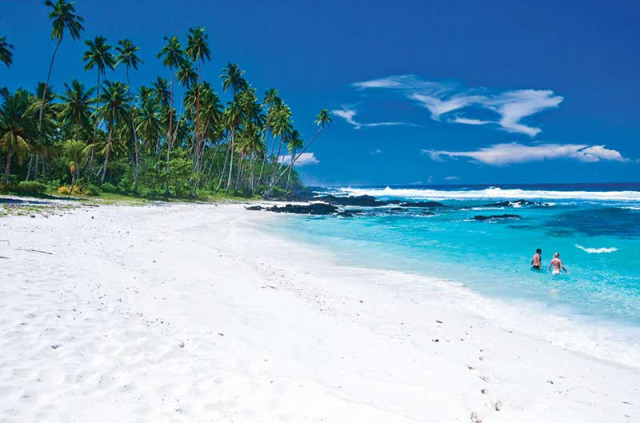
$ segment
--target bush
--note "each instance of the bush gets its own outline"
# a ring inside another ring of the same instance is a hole
[[[91,185],[85,186],[75,185],[72,191],[70,186],[61,186],[57,188],[57,193],[61,195],[71,195],[92,196],[98,196],[100,192],[95,186]]]
[[[46,184],[38,181],[20,181],[15,188],[16,191],[21,193],[42,194],[46,192],[48,188]]]
[[[116,193],[118,192],[118,188],[114,185],[110,183],[106,182],[104,183],[103,183],[101,187],[102,191],[109,193]]]

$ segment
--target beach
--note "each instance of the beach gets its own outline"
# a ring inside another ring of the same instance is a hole
[[[504,317],[510,307],[463,288],[423,275],[355,266],[337,260],[330,250],[292,241],[280,232],[265,230],[275,220],[290,217],[245,210],[244,204],[155,204],[138,206],[82,206],[48,215],[7,216],[0,219],[0,333],[0,422],[358,422],[635,422],[640,420],[640,362],[608,360],[585,351],[579,343],[564,344],[559,333],[539,336]],[[550,316],[539,315],[541,335]]]

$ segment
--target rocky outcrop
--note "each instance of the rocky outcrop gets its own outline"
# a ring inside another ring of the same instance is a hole
[[[503,214],[501,215],[488,215],[490,216],[478,215],[473,217],[473,220],[480,221],[500,220],[505,219],[519,219],[522,217],[521,216],[513,214]]]
[[[306,214],[309,215],[328,215],[335,214],[340,210],[336,206],[324,203],[313,203],[309,204],[287,204],[283,206],[273,206],[269,207],[255,206],[250,206],[245,209],[250,210],[258,211],[263,210],[278,213]]]

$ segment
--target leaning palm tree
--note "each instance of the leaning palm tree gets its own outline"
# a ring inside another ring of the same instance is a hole
[[[125,64],[126,70],[127,86],[129,87],[128,96],[131,100],[130,81],[129,74],[130,68],[137,70],[139,65],[144,62],[136,54],[140,49],[130,40],[124,39],[119,41],[118,45],[115,50],[119,53],[116,57],[115,65]],[[133,171],[134,187],[137,183],[139,162],[139,144],[134,121],[132,118],[131,120],[134,149],[134,158]]]
[[[0,62],[2,62],[8,67],[10,67],[13,61],[13,52],[14,46],[6,41],[6,36],[0,36]]]
[[[298,159],[304,154],[317,138],[324,128],[329,126],[331,124],[332,120],[327,110],[328,109],[322,109],[316,118],[315,124],[319,127],[314,136],[308,144],[301,149],[299,153],[295,156],[292,155],[290,163],[288,167],[284,169],[272,183],[267,191],[265,195],[270,195],[273,189],[278,182],[285,173],[293,167]]]
[[[291,161],[296,155],[297,151],[304,147],[304,141],[297,130],[293,130],[289,135],[288,133],[287,147]],[[292,171],[292,167],[289,168],[286,185],[285,186],[285,190],[287,190],[289,186]]]
[[[51,0],[46,0],[45,5],[52,8],[49,14],[49,17],[53,23],[51,38],[56,41],[56,45],[50,63],[41,102],[41,107],[39,113],[39,124],[41,126],[43,109],[51,74],[57,51],[62,41],[65,31],[69,33],[73,40],[77,40],[84,28],[82,24],[84,22],[83,18],[75,13],[74,1],[67,3],[66,0],[57,0],[55,3]]]
[[[102,170],[101,182],[104,182],[108,168],[109,158],[113,145],[113,130],[119,125],[127,121],[129,117],[129,113],[127,101],[127,95],[128,87],[124,84],[120,82],[114,82],[106,81],[104,91],[100,97],[100,103],[103,105],[96,111],[97,117],[106,122],[107,128],[107,137],[105,145],[103,149],[104,158],[104,164]]]
[[[21,160],[26,152],[31,151],[30,143],[35,137],[37,133],[36,123],[34,119],[33,107],[34,99],[30,93],[23,89],[19,89],[12,95],[8,89],[1,89],[0,96],[2,103],[0,106],[0,147],[6,153],[3,186],[7,189],[13,155],[16,154]]]

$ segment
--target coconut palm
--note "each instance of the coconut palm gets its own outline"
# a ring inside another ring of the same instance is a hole
[[[234,98],[238,92],[247,88],[248,88],[248,84],[243,76],[245,72],[244,70],[240,70],[239,66],[236,64],[228,63],[226,67],[222,69],[223,73],[220,77],[223,81],[223,91],[226,92],[230,87]]]
[[[119,125],[127,122],[129,118],[130,113],[128,109],[127,98],[128,87],[124,83],[105,81],[104,91],[100,96],[99,100],[102,105],[96,112],[97,117],[105,122],[107,126],[107,137],[105,145],[102,151],[104,155],[104,164],[102,170],[101,182],[104,182],[108,168],[109,158],[113,145],[113,133],[115,128]]]
[[[157,104],[152,96],[145,92],[145,90],[140,89],[138,97],[140,101],[139,106],[139,110],[135,118],[136,132],[142,137],[147,152],[151,152],[155,148],[157,153],[159,149],[159,142],[162,126],[160,119],[160,114],[157,107]],[[153,141],[157,141],[156,142],[154,147]]]
[[[30,144],[37,134],[37,130],[33,110],[34,98],[30,93],[22,89],[18,89],[13,95],[7,88],[0,90],[0,98],[3,102],[0,106],[0,147],[6,154],[3,184],[5,189],[7,188],[11,167],[12,159],[15,153],[21,160],[31,148]]]
[[[83,141],[70,139],[62,143],[62,150],[69,162],[69,170],[72,178],[70,192],[73,193],[73,189],[77,181],[80,177],[80,171],[82,163],[87,157],[90,151],[90,146],[87,146]]]
[[[130,85],[129,72],[131,68],[138,70],[138,66],[143,63],[143,62],[136,53],[140,50],[130,39],[124,39],[119,41],[117,46],[115,48],[118,53],[115,59],[115,66],[123,64],[125,65],[126,71],[127,84]]]
[[[169,90],[168,81],[161,77],[157,77],[155,81],[152,82],[152,91],[156,101],[164,107],[168,107],[171,95]]]
[[[122,64],[124,64],[126,68],[126,76],[128,89],[128,97],[131,98],[130,83],[129,72],[131,68],[138,70],[138,66],[143,62],[136,53],[140,50],[130,39],[124,39],[119,41],[116,50],[118,53],[115,60],[115,66]],[[134,152],[133,177],[135,186],[137,184],[139,160],[139,144],[137,134],[135,127],[134,119],[131,119],[131,126],[133,138]]]
[[[89,132],[90,128],[90,111],[91,105],[96,101],[91,97],[96,88],[85,89],[82,83],[75,79],[70,84],[65,83],[65,92],[57,97],[62,101],[61,108],[58,119],[65,124],[73,125],[82,132]]]
[[[173,123],[174,101],[174,71],[184,60],[184,54],[182,50],[180,42],[176,36],[165,37],[166,44],[157,55],[158,58],[162,58],[163,65],[169,67],[171,76],[171,85],[169,115],[168,123],[167,142],[168,143],[166,163],[167,174],[166,187],[166,194],[169,195],[168,172],[168,167],[173,140]]]
[[[168,137],[168,152],[167,161],[168,161],[172,143],[172,128],[173,120],[174,98],[174,72],[184,61],[184,55],[179,41],[177,37],[174,36],[170,37],[165,37],[166,44],[157,55],[158,58],[162,58],[163,65],[169,67],[171,76],[170,83],[170,98],[169,125],[167,139]]]
[[[288,136],[287,143],[287,147],[291,161],[296,156],[296,152],[304,147],[304,141],[297,130],[293,130]],[[290,181],[292,171],[292,167],[289,167],[289,170],[285,187],[285,189],[288,189]]]
[[[48,18],[52,20],[53,26],[51,34],[51,38],[56,41],[55,47],[48,70],[47,77],[41,100],[41,107],[39,113],[39,126],[41,123],[44,104],[48,89],[51,74],[57,51],[63,39],[65,32],[68,32],[73,40],[77,40],[84,29],[83,25],[84,19],[75,13],[74,1],[67,3],[66,0],[57,0],[55,3],[51,0],[46,0],[45,5],[52,8]]]
[[[116,60],[111,51],[112,46],[106,43],[106,38],[102,36],[97,36],[92,40],[86,40],[85,43],[89,49],[83,54],[83,59],[85,62],[85,71],[91,70],[95,68],[97,69],[97,97],[100,97],[101,82],[101,76],[106,75],[106,69],[114,70]]]
[[[318,129],[309,143],[301,149],[299,153],[295,156],[292,155],[291,160],[289,166],[280,173],[276,179],[272,183],[265,195],[270,195],[276,185],[283,175],[293,167],[298,159],[304,154],[317,138],[324,128],[329,126],[332,122],[332,119],[328,113],[327,109],[322,109],[316,118],[315,123],[318,127]]]
[[[195,115],[196,150],[195,158],[196,166],[199,160],[200,144],[200,140],[199,136],[201,131],[199,131],[200,115],[201,79],[201,65],[205,63],[205,60],[210,60],[210,48],[208,42],[208,34],[205,33],[205,29],[198,26],[189,30],[186,53],[187,57],[194,63],[197,63],[198,68]]]
[[[6,41],[6,36],[0,36],[0,62],[3,62],[7,67],[11,66],[13,59],[13,52],[14,46]]]

